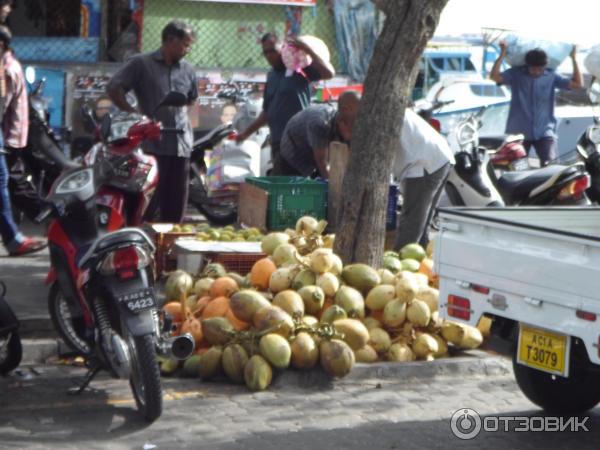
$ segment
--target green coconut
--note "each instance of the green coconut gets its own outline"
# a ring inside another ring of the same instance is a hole
[[[222,356],[222,364],[223,370],[229,379],[236,383],[244,383],[244,370],[249,358],[247,353],[243,346],[239,344],[234,344],[226,347]]]
[[[406,271],[412,272],[416,272],[419,270],[420,266],[420,262],[417,260],[409,258],[401,260],[401,270]]]
[[[319,350],[315,341],[311,335],[305,332],[301,332],[296,335],[291,344],[291,364],[294,368],[306,370],[313,368],[316,364],[319,358]]]
[[[269,333],[275,333],[287,338],[291,334],[294,329],[294,323],[292,317],[282,309],[276,306],[270,305],[257,311],[253,318],[253,326],[259,331],[264,331],[268,330]]]
[[[182,270],[176,270],[169,275],[165,284],[165,295],[167,300],[179,300],[183,294],[191,292],[193,285],[193,280],[191,276],[186,272]]]
[[[400,251],[399,254],[401,260],[409,259],[413,259],[419,262],[423,260],[427,256],[426,252],[423,247],[416,243],[406,244]]]
[[[343,268],[342,275],[344,282],[360,291],[365,295],[373,288],[381,283],[381,278],[375,269],[365,264],[358,263],[349,265]]]
[[[197,377],[200,363],[200,355],[193,355],[184,361],[183,368],[183,375],[187,377]]]
[[[268,255],[272,255],[275,250],[279,245],[288,243],[290,238],[286,233],[278,232],[270,233],[263,238],[261,242],[261,247],[262,251]]]
[[[383,327],[379,320],[373,317],[366,317],[362,319],[363,324],[365,325],[368,330],[370,330],[374,328],[379,328]]]
[[[314,286],[305,286],[298,290],[298,294],[302,297],[304,304],[306,314],[318,314],[321,310],[324,304],[325,300],[325,295],[323,291],[320,287],[312,285]]]
[[[205,267],[202,273],[202,277],[219,278],[225,276],[227,272],[222,264],[216,263],[208,263]]]
[[[211,317],[213,318],[203,319],[201,323],[202,329],[203,339],[211,345],[223,345],[229,342],[235,335],[235,330],[232,324],[225,317]]]
[[[365,316],[365,308],[364,299],[361,293],[355,288],[348,286],[341,286],[335,297],[335,303],[343,308],[347,312],[348,317],[355,318],[355,317],[362,318]]]
[[[207,380],[213,378],[219,374],[221,369],[221,365],[223,352],[222,347],[218,346],[213,346],[207,351],[201,355],[198,367],[198,374],[203,380]]]
[[[354,351],[365,346],[369,341],[369,331],[361,321],[354,319],[341,319],[333,322],[333,326],[337,333],[341,334],[344,337],[340,338],[347,343]]]
[[[200,298],[206,296],[210,294],[210,289],[214,281],[213,278],[206,277],[200,279],[194,284],[193,288],[194,294]]]
[[[330,340],[323,340],[320,344],[319,348],[320,358],[320,363],[325,372],[331,376],[337,378],[345,377],[351,370],[355,363],[355,356],[353,351],[350,346],[343,341],[338,339],[334,339]]]
[[[180,361],[179,360],[158,355],[157,360],[159,367],[161,375],[167,376],[171,375],[178,369]]]
[[[334,321],[347,318],[347,315],[344,309],[340,306],[335,304],[330,306],[325,310],[321,316],[320,321],[322,323],[333,323]]]
[[[274,367],[280,369],[286,369],[290,364],[292,351],[288,340],[280,335],[272,333],[269,333],[261,338],[259,344],[259,349],[262,356]]]
[[[271,384],[272,378],[272,369],[268,362],[260,355],[253,355],[249,360],[244,369],[244,379],[247,387],[254,391],[259,391],[264,390]]]
[[[240,320],[246,322],[251,322],[254,315],[259,309],[270,305],[270,302],[263,296],[255,290],[246,289],[237,292],[231,296],[230,307],[233,314]]]
[[[304,269],[299,272],[295,277],[292,283],[292,289],[297,291],[306,286],[315,285],[316,281],[316,274],[308,269]]]

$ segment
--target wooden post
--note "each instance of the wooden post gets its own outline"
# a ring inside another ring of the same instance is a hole
[[[331,230],[335,232],[338,221],[338,216],[342,199],[342,185],[349,157],[350,151],[347,145],[340,142],[331,142],[329,149],[329,175],[328,198],[328,223]]]

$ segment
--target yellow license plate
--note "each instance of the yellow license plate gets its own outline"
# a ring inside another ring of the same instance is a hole
[[[569,336],[559,334],[521,324],[520,329],[517,359],[518,363],[547,372],[565,377],[568,377],[570,338]]]

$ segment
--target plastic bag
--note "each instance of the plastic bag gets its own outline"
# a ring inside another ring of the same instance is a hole
[[[589,52],[586,56],[584,60],[584,66],[588,72],[596,78],[600,78],[600,43],[591,48]]]
[[[255,143],[248,141],[238,144],[233,141],[224,141],[221,145],[217,146],[211,154],[207,172],[208,184],[209,191],[214,191],[222,189],[226,185],[243,183],[247,177],[259,176],[259,171],[255,161],[260,151],[260,147]]]
[[[540,48],[545,51],[548,57],[548,67],[555,70],[565,59],[571,52],[573,45],[569,43],[531,38],[514,34],[510,34],[505,37],[507,48],[506,60],[509,65],[514,66],[525,65],[525,56],[527,52],[536,48]]]
[[[299,50],[295,47],[287,43],[284,43],[281,50],[281,54],[283,62],[287,69],[296,72],[300,71],[312,63],[312,58],[303,51]],[[330,61],[330,53],[326,44],[320,39],[316,37],[308,35],[297,37],[310,47],[321,59],[327,63]]]

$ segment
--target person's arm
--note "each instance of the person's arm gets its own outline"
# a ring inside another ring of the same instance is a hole
[[[499,43],[500,49],[500,53],[494,64],[490,73],[490,78],[494,81],[499,84],[503,84],[504,80],[501,71],[501,66],[504,59],[506,55],[507,49],[507,45],[505,41],[500,41]]]
[[[572,77],[568,86],[569,89],[579,89],[583,87],[583,78],[578,65],[576,57],[576,53],[577,47],[574,45],[571,51],[570,56],[572,60],[573,66],[573,72]]]
[[[317,148],[313,150],[313,154],[316,165],[321,177],[327,179],[329,178],[327,160],[328,148]]]
[[[121,110],[134,113],[139,112],[126,100],[126,93],[133,87],[135,83],[139,78],[137,58],[134,58],[113,75],[107,86],[106,91],[107,94],[114,104]]]
[[[288,38],[287,41],[290,44],[309,55],[312,59],[311,65],[318,73],[321,79],[325,80],[330,79],[335,75],[335,71],[333,67],[328,63],[323,60],[313,49],[301,40],[297,38]]]
[[[254,122],[253,122],[243,131],[238,134],[235,141],[240,142],[246,140],[250,136],[264,126],[267,125],[267,115],[265,110],[263,110]]]

